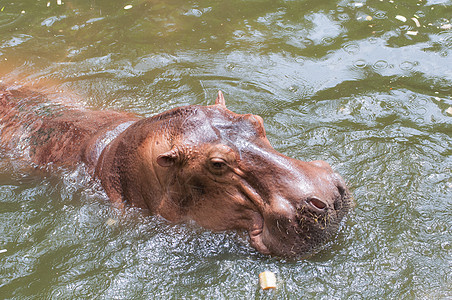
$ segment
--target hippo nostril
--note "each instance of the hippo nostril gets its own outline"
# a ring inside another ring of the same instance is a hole
[[[322,201],[316,198],[311,198],[308,200],[308,204],[309,203],[315,207],[316,208],[321,210],[325,209],[327,205]]]
[[[334,210],[338,211],[339,210],[340,210],[342,206],[341,201],[340,199],[336,199],[333,204],[334,208]]]

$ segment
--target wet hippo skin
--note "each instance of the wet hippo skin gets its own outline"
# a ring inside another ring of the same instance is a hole
[[[52,164],[69,167],[81,162],[85,163],[91,175],[100,181],[111,201],[119,205],[126,203],[139,207],[173,222],[193,220],[203,227],[216,231],[231,230],[245,230],[249,233],[251,245],[261,253],[279,256],[305,258],[319,250],[323,244],[335,234],[341,221],[351,207],[350,195],[343,179],[324,161],[305,162],[287,157],[273,149],[266,137],[262,117],[250,114],[242,115],[234,113],[226,108],[224,96],[220,91],[214,105],[179,107],[148,118],[141,118],[130,113],[111,111],[96,111],[51,101],[43,94],[25,89],[9,90],[2,88],[0,92],[0,149],[42,167]]]

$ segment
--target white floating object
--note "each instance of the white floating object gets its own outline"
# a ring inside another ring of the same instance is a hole
[[[269,271],[265,271],[259,274],[259,279],[261,288],[265,290],[274,288],[275,290],[276,286],[276,277],[274,273]]]
[[[407,35],[416,36],[418,33],[418,31],[407,31],[406,33]]]
[[[416,25],[416,27],[421,27],[419,20],[417,18],[414,17],[410,19],[413,20]]]
[[[131,5],[127,5],[123,7],[125,8],[123,9],[128,10],[130,9],[134,6]]]
[[[449,107],[446,111],[448,114],[452,116],[452,107]]]
[[[362,3],[354,3],[354,6],[357,7],[363,7],[364,4]]]
[[[57,0],[57,5],[62,5],[62,0]]]
[[[118,221],[111,218],[108,218],[106,222],[105,221],[106,225],[111,226],[115,225],[117,222]]]
[[[7,252],[7,249],[2,249],[1,248],[0,253],[4,253]]]
[[[452,29],[452,24],[444,24],[439,27],[442,29],[444,29],[449,30],[447,29]]]
[[[396,15],[395,18],[400,21],[402,22],[406,22],[407,21],[406,17],[405,17],[401,15]]]

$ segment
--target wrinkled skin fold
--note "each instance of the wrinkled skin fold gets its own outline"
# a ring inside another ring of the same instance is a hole
[[[219,92],[215,105],[179,107],[149,118],[141,118],[128,113],[109,111],[95,111],[77,107],[54,104],[50,105],[45,95],[27,90],[8,90],[4,88],[0,90],[0,148],[14,154],[20,148],[21,157],[42,167],[50,163],[69,166],[79,162],[85,163],[93,176],[99,179],[111,201],[119,205],[127,203],[161,216],[174,223],[191,219],[204,227],[215,231],[232,230],[245,230],[249,233],[251,245],[261,253],[286,257],[306,258],[318,251],[337,231],[341,221],[351,207],[350,195],[343,179],[324,161],[305,162],[287,157],[273,149],[266,137],[262,118],[253,114],[239,115],[226,109],[223,93]]]

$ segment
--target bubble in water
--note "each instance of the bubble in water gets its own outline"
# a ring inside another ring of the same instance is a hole
[[[322,39],[322,44],[325,45],[332,45],[334,43],[334,39],[331,37],[326,37]]]
[[[374,13],[374,18],[377,19],[383,19],[387,18],[386,13],[386,12],[380,10],[375,12]]]
[[[295,58],[295,61],[299,64],[304,64],[305,62],[305,61],[302,57],[299,57]]]
[[[236,67],[237,66],[233,63],[230,63],[226,64],[226,69],[230,70],[234,70]]]
[[[384,60],[379,60],[373,64],[373,68],[376,70],[380,70],[384,69],[388,67],[388,62]]]
[[[414,63],[407,61],[403,61],[405,62],[402,62],[399,66],[401,70],[408,71],[412,69],[413,69],[414,65]]]
[[[298,91],[298,87],[294,85],[291,85],[289,88],[289,90],[290,92],[295,93]]]
[[[368,202],[373,203],[377,200],[377,196],[375,192],[369,191],[368,193],[367,191],[366,197],[368,201]]]
[[[307,47],[311,46],[315,44],[314,41],[308,38],[304,38],[302,42],[305,47]]]
[[[342,45],[342,49],[346,52],[350,54],[355,54],[359,52],[360,50],[360,48],[358,44],[354,42],[349,42]]]
[[[431,257],[433,254],[433,250],[428,248],[424,248],[421,252],[424,256],[429,257]]]
[[[441,247],[442,249],[448,251],[446,250],[451,250],[452,246],[451,248],[451,243],[446,241],[446,242],[441,243]]]
[[[445,48],[451,49],[452,47],[452,34],[448,32],[444,32],[440,33],[440,40],[441,44],[443,44]]]
[[[420,18],[421,18],[425,17],[425,13],[424,12],[419,10],[420,11],[418,11],[414,14],[419,17]]]
[[[355,61],[353,65],[357,68],[365,68],[367,65],[366,61],[361,59],[356,61]]]
[[[418,107],[416,111],[418,114],[423,116],[426,115],[427,111],[426,108],[422,107]]]
[[[338,15],[338,19],[341,21],[346,21],[350,20],[350,16],[346,13],[342,13]]]
[[[372,36],[373,37],[370,37],[367,39],[369,43],[374,44],[376,44],[378,40],[377,38]]]

